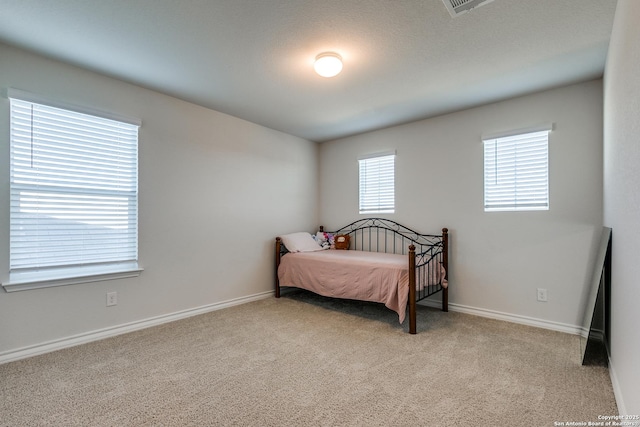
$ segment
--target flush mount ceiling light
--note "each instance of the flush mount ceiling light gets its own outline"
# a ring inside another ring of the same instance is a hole
[[[342,62],[342,58],[336,53],[328,52],[317,55],[315,60],[314,67],[316,73],[323,77],[332,77],[340,73],[343,66]]]

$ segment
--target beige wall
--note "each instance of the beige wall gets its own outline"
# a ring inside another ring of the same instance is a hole
[[[596,238],[602,225],[602,80],[595,80],[344,139],[320,144],[320,221],[329,228],[338,227],[358,218],[358,155],[396,149],[396,213],[388,217],[423,232],[435,232],[446,226],[451,230],[450,301],[456,308],[493,316],[509,315],[512,320],[521,320],[560,330],[574,331],[581,325]],[[530,127],[543,123],[555,123],[555,129],[550,135],[550,210],[533,212],[501,212],[485,213],[483,209],[483,155],[482,134]],[[548,289],[548,303],[536,302],[536,291],[539,287]]]
[[[640,93],[640,4],[637,0],[619,0],[614,25],[605,73],[604,136],[604,224],[612,227],[612,276],[610,369],[619,408],[622,413],[636,415],[640,414],[640,323],[639,318],[640,304],[640,191]]]
[[[145,271],[137,278],[9,293],[0,290],[0,357],[19,349],[143,320],[271,291],[273,284],[273,237],[280,233],[314,228],[317,223],[317,144],[112,79],[37,56],[0,44],[0,88],[12,87],[64,102],[136,117],[142,120],[139,143],[139,246],[140,262]],[[9,255],[8,216],[9,177],[8,100],[0,96],[0,211],[0,282],[8,278]],[[118,306],[106,308],[105,299],[107,291],[118,291]]]

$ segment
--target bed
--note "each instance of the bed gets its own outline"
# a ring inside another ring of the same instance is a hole
[[[442,310],[448,312],[448,228],[443,228],[441,234],[422,234],[391,220],[379,218],[369,218],[356,221],[335,231],[328,232],[321,226],[317,234],[299,233],[277,237],[275,243],[275,297],[280,298],[281,287],[302,288],[323,296],[381,303],[398,314],[399,323],[404,323],[408,305],[409,319],[409,333],[416,334],[416,303],[438,292],[442,293]],[[313,238],[316,244],[310,243],[308,236]],[[294,241],[294,237],[307,239]],[[335,249],[336,245],[345,249]]]

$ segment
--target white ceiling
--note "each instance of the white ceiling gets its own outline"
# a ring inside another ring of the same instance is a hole
[[[617,0],[496,0],[453,19],[441,0],[0,0],[0,41],[49,56],[316,142],[324,141],[445,113],[541,90],[600,77],[603,71]],[[332,50],[344,57],[344,71],[332,79],[316,76],[312,65],[316,54]]]

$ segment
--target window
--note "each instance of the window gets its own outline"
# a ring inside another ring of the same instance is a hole
[[[9,291],[105,279],[118,274],[127,276],[139,274],[138,261],[138,123],[130,123],[77,112],[37,103],[15,95],[9,91],[11,112],[10,147],[10,283],[2,285]],[[85,279],[74,281],[65,280],[73,277]]]
[[[381,154],[359,158],[359,214],[384,213],[394,213],[395,208],[394,191],[394,175],[395,153],[390,154]]]
[[[489,138],[483,138],[484,146],[484,211],[544,210],[549,209],[548,170],[548,136],[552,126],[545,126],[544,128],[512,135]]]

